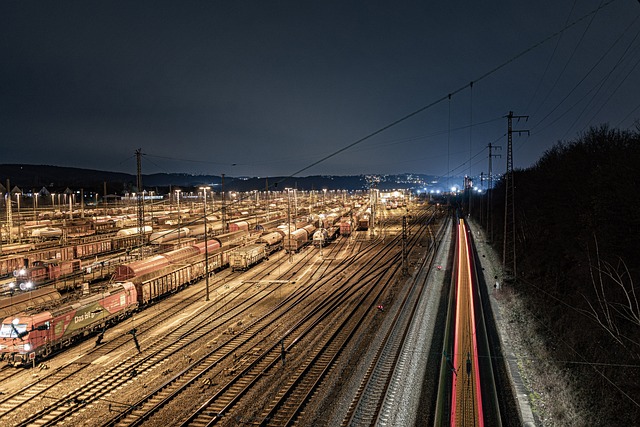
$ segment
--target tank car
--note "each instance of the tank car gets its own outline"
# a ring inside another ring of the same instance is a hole
[[[45,227],[41,228],[33,229],[31,233],[32,237],[44,239],[56,239],[62,237],[62,229],[53,227]]]
[[[279,250],[282,249],[282,243],[284,237],[282,233],[276,231],[272,231],[265,234],[260,237],[257,242],[264,244],[268,255]]]
[[[180,228],[155,232],[150,235],[149,243],[158,245],[170,241],[188,237],[189,235],[189,229],[185,227]]]
[[[249,224],[245,221],[237,221],[235,222],[229,223],[228,227],[228,231],[231,232],[242,230],[244,231],[248,231],[249,229]]]
[[[129,236],[138,235],[140,234],[140,230],[139,227],[129,227],[131,228],[126,228],[119,230],[116,234],[117,237],[125,237]],[[144,226],[142,232],[143,230],[143,234],[151,234],[153,230],[151,226]]]

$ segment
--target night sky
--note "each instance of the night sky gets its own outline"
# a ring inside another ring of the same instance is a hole
[[[381,174],[410,172],[442,176],[487,173],[487,143],[503,146],[502,158],[494,160],[494,172],[505,172],[507,113],[530,116],[528,122],[514,122],[514,128],[531,130],[530,136],[514,136],[514,166],[529,167],[557,141],[574,139],[591,126],[605,125],[635,130],[640,113],[640,3],[634,0],[448,1],[131,1],[43,1],[3,0],[0,4],[0,136],[2,143],[1,163],[43,164],[136,173],[135,149],[143,150],[143,174],[171,172],[240,176]]]

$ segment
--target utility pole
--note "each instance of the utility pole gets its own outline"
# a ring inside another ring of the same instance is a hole
[[[137,214],[138,236],[139,258],[142,258],[142,255],[144,243],[144,194],[142,185],[141,164],[141,158],[142,156],[141,149],[136,150],[137,168]]]
[[[225,173],[221,174],[221,180],[222,202],[221,207],[222,225],[222,233],[226,233],[226,208],[224,184],[224,181]]]
[[[370,237],[375,236],[375,232],[374,228],[376,223],[377,208],[378,198],[377,190],[371,186],[370,189],[370,202],[371,214],[369,220],[369,233]]]
[[[483,201],[484,197],[481,193],[479,200],[480,198],[480,223],[481,227],[484,222],[484,212]],[[481,192],[483,188],[484,190],[484,180],[485,180],[484,176],[484,172],[480,172],[480,190]]]
[[[516,260],[515,233],[516,228],[515,217],[514,184],[512,135],[515,131],[519,135],[523,133],[529,134],[529,130],[512,130],[512,122],[514,118],[519,120],[522,119],[528,120],[528,116],[514,116],[511,110],[507,116],[508,122],[508,137],[507,160],[507,165],[505,177],[505,208],[504,229],[503,252],[503,270],[510,273],[514,279],[517,277]]]
[[[13,243],[12,234],[13,223],[12,212],[12,207],[11,192],[10,181],[8,178],[6,181],[7,197],[6,201],[7,201],[6,205],[7,213],[7,222],[8,242],[9,244]]]
[[[209,265],[208,240],[207,211],[206,207],[207,201],[207,195],[206,197],[207,190],[211,187],[199,187],[203,191],[204,201],[203,207],[204,219],[204,233],[205,255],[205,288],[206,290],[205,301],[209,301]]]
[[[292,263],[292,259],[291,232],[292,232],[291,227],[291,206],[290,195],[291,189],[287,188],[287,213],[288,235],[288,246],[289,262]]]
[[[493,187],[493,180],[492,163],[493,157],[499,158],[502,155],[498,154],[493,154],[493,149],[501,150],[502,146],[494,146],[490,143],[488,144],[489,154],[488,177],[487,204],[487,233],[489,237],[489,241],[492,242],[493,240],[493,221],[491,216],[491,212],[493,207],[492,203]]]
[[[268,222],[269,220],[269,190],[268,177],[266,177],[265,180],[265,191],[266,197],[265,195],[266,214],[266,218]]]
[[[408,275],[407,254],[406,246],[407,236],[407,217],[403,215],[402,222],[402,275]]]

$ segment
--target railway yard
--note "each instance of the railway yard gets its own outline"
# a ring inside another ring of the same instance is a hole
[[[144,426],[267,425],[412,425],[419,422],[440,425],[521,425],[496,335],[469,227],[450,207],[402,198],[391,202],[361,194],[320,203],[312,198],[294,206],[286,195],[270,203],[249,202],[233,211],[212,207],[208,216],[206,202],[193,201],[188,209],[158,204],[142,222],[131,222],[131,210],[122,209],[111,217],[93,214],[93,221],[47,222],[46,227],[55,240],[36,238],[4,247],[1,259],[4,293],[0,303],[2,326],[0,333],[0,418],[3,426],[54,425]]]

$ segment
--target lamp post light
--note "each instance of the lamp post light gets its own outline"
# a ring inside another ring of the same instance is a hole
[[[17,191],[16,196],[17,204],[18,220],[17,225],[18,223],[18,240],[21,244],[22,240],[22,231],[21,226],[22,228],[22,222],[20,210],[20,201],[21,193]]]
[[[181,225],[181,220],[180,201],[180,194],[181,190],[179,189],[175,189],[177,202],[178,218],[178,235],[179,245],[180,243],[180,239],[181,229],[180,231]]]
[[[208,235],[207,224],[206,193],[211,187],[199,187],[203,192],[204,202],[203,207],[204,205],[204,233],[205,239],[204,237],[205,247],[205,274],[206,294],[205,301],[209,301],[209,272],[208,249]]]
[[[288,245],[289,261],[291,264],[292,260],[291,231],[291,202],[290,198],[291,190],[290,188],[286,188],[287,192],[287,212],[288,234]]]
[[[34,198],[34,219],[36,222],[37,225],[38,223],[37,207],[38,201],[38,193],[33,192]]]

